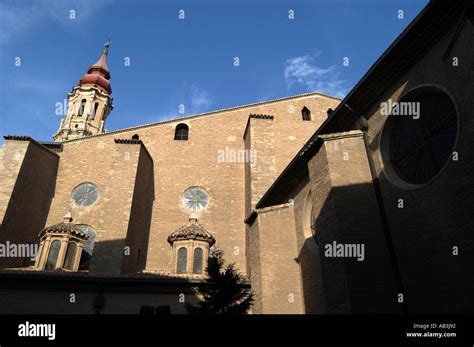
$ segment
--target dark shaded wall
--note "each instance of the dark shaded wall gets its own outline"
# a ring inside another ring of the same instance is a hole
[[[15,244],[37,244],[39,231],[44,227],[54,192],[59,160],[59,156],[36,142],[28,140],[6,140],[0,152],[2,165],[0,169],[2,192],[0,198],[1,208],[0,221],[0,243],[4,244],[8,241]],[[35,264],[30,258],[10,257],[0,257],[0,269],[11,267],[21,267]]]
[[[315,230],[317,242],[320,248],[321,269],[327,313],[398,313],[401,309],[397,303],[397,295],[394,276],[384,231],[382,225],[365,148],[362,131],[325,135],[319,151],[308,164],[311,189],[315,213]],[[333,245],[333,241],[341,245],[349,244],[364,247],[363,258],[359,261],[354,255],[346,254],[341,257],[334,257],[327,253],[326,245]]]
[[[154,181],[153,160],[144,146],[141,146],[140,151],[132,203],[130,219],[126,242],[126,246],[130,247],[130,255],[124,258],[122,269],[122,274],[127,274],[132,275],[137,273],[145,268],[148,247],[148,243],[154,196]]]
[[[474,51],[471,46],[474,41],[473,15],[465,21],[459,36],[455,36],[456,25],[404,76],[374,104],[372,110],[365,116],[368,118],[370,149],[379,181],[390,229],[399,263],[409,313],[468,313],[474,311],[474,277],[472,269],[474,262],[474,220],[472,216],[472,206],[474,206],[474,184],[473,180],[474,164],[474,128],[473,124],[474,104]],[[379,109],[380,102],[389,100],[396,101],[409,91],[426,85],[441,89],[452,98],[457,107],[459,123],[459,134],[453,150],[458,152],[459,161],[450,160],[437,177],[427,184],[412,190],[390,173],[390,165],[385,159],[387,155],[383,140],[387,135],[383,131],[387,117],[380,114]],[[453,246],[459,247],[459,256],[453,256]],[[403,200],[404,208],[398,208],[399,199]],[[455,56],[458,60],[458,66],[452,66]],[[452,44],[452,50],[447,49]]]

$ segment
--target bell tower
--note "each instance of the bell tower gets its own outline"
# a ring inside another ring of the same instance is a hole
[[[58,131],[53,135],[54,141],[59,142],[82,137],[99,134],[105,132],[104,125],[109,114],[113,108],[111,95],[112,91],[110,83],[110,73],[107,64],[107,57],[110,42],[106,42],[103,49],[100,57],[96,63],[89,67],[86,73],[68,95],[68,108],[66,118],[61,120]]]

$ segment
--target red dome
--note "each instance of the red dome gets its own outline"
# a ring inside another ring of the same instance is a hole
[[[109,78],[110,80],[110,74],[109,69],[107,65],[106,59],[108,54],[109,43],[107,42],[104,46],[102,53],[98,61],[89,68],[87,72],[78,83],[78,86],[94,86],[110,94],[112,93]]]
[[[110,94],[112,93],[112,88],[111,90],[110,82],[106,78],[101,75],[97,74],[85,74],[79,82],[78,85],[81,86],[95,86],[104,91]]]

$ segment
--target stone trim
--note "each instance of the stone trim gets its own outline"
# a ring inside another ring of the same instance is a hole
[[[252,210],[246,217],[244,220],[244,223],[250,225],[252,225],[256,218],[257,218],[258,214],[256,210]]]
[[[28,142],[28,141],[36,145],[54,155],[58,157],[59,159],[59,155],[54,150],[50,149],[33,139],[32,137],[28,136],[8,135],[4,135],[6,136],[3,136],[5,140],[12,141],[24,141]]]
[[[257,213],[265,213],[274,211],[287,208],[291,208],[294,206],[294,202],[291,198],[288,203],[286,203],[275,205],[268,207],[257,209]]]
[[[291,208],[295,205],[293,199],[291,199],[286,203],[275,205],[268,207],[257,209],[252,210],[246,218],[245,217],[244,223],[249,224],[247,225],[252,225],[255,220],[260,213],[265,213],[274,211],[287,208]]]
[[[274,118],[274,116],[273,115],[259,114],[250,114],[249,116],[250,118],[263,119],[269,119],[273,120]]]
[[[142,144],[142,141],[138,139],[137,140],[133,139],[114,139],[114,142],[120,144]]]
[[[246,135],[247,134],[250,122],[250,119],[262,119],[273,120],[274,118],[274,116],[273,115],[257,114],[250,114],[247,121],[243,134],[243,138],[245,139]]]
[[[114,142],[118,144],[137,144],[141,145],[143,149],[144,149],[146,154],[152,163],[153,163],[153,159],[151,155],[146,147],[142,141],[143,140],[137,139],[138,140],[132,139],[114,139]]]
[[[10,135],[9,135],[7,135],[3,136],[5,140],[23,141],[33,141],[33,139],[29,136]]]
[[[359,130],[351,130],[353,131],[341,132],[333,133],[321,135],[317,136],[320,138],[324,141],[338,140],[339,139],[357,137],[361,137],[363,136],[363,132]]]

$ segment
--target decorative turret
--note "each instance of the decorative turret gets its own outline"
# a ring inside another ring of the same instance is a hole
[[[78,81],[77,85],[68,95],[68,108],[66,118],[61,120],[59,129],[53,136],[54,140],[60,142],[68,140],[102,133],[105,131],[104,127],[107,117],[113,108],[111,95],[112,91],[110,83],[110,72],[107,63],[107,57],[110,43],[106,42],[99,58],[97,62],[90,66],[85,75]]]
[[[208,243],[211,247],[215,242],[215,238],[202,225],[197,222],[197,218],[194,214],[189,217],[189,222],[168,236],[168,241],[172,246],[175,241],[184,241],[193,240],[202,241]]]
[[[170,272],[180,275],[189,276],[202,276],[207,268],[209,252],[211,247],[215,244],[216,240],[212,234],[208,232],[204,226],[198,223],[196,215],[192,214],[189,218],[189,223],[187,223],[180,228],[169,235],[167,239],[172,248],[173,258],[173,267]]]

